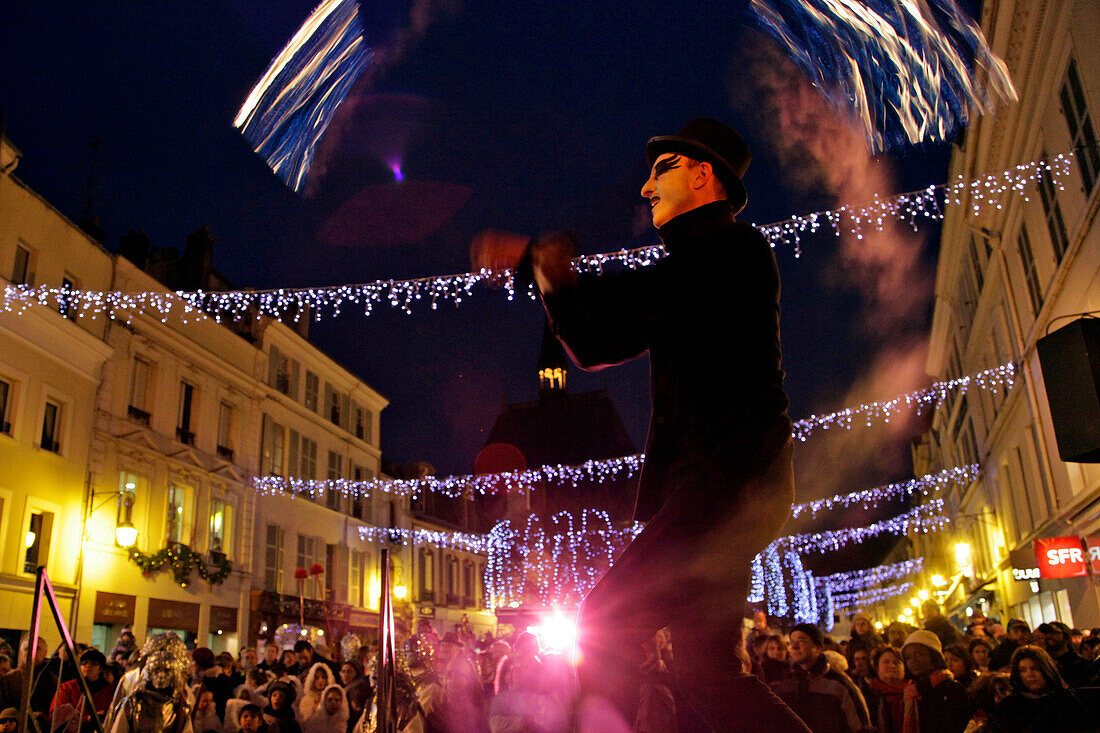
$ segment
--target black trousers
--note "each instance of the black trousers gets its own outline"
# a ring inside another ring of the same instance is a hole
[[[610,704],[627,724],[634,722],[643,644],[661,628],[670,627],[674,660],[671,667],[680,700],[687,700],[693,711],[677,710],[677,719],[693,714],[711,731],[767,731],[771,733],[810,733],[804,723],[756,677],[744,673],[738,652],[753,558],[773,540],[788,517],[793,499],[792,442],[788,442],[775,461],[762,472],[741,479],[716,462],[687,461],[672,474],[675,488],[652,520],[587,596],[580,608],[577,639],[580,710],[578,725],[580,733],[608,733],[622,727],[591,711]]]

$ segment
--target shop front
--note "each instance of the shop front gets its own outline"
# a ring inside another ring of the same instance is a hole
[[[149,598],[147,625],[147,636],[165,632],[174,632],[182,638],[188,649],[194,649],[197,645],[198,628],[200,605],[196,603],[181,602],[154,598]]]
[[[123,629],[133,626],[137,601],[136,596],[96,591],[92,631],[90,643],[101,650],[109,655],[122,634]]]

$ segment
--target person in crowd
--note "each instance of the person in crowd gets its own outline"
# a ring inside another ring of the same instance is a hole
[[[956,643],[943,648],[943,655],[948,669],[952,674],[955,680],[968,690],[973,684],[977,677],[975,665],[966,647],[961,643]]]
[[[8,673],[12,669],[11,662],[11,658],[6,654],[0,654],[0,676]]]
[[[990,660],[990,670],[1006,670],[1010,665],[1012,655],[1018,647],[1031,642],[1031,630],[1028,624],[1020,619],[1013,619],[1008,624],[1006,633],[992,654]]]
[[[965,688],[952,678],[952,674],[947,670],[939,637],[932,630],[922,629],[913,632],[907,639],[902,651],[903,660],[910,679],[904,693],[905,707],[903,729],[908,733],[963,733],[972,715],[972,701]]]
[[[873,652],[871,660],[876,675],[868,683],[869,691],[866,697],[869,708],[870,718],[878,733],[903,733],[903,716],[904,712],[903,693],[906,684],[904,667],[900,651],[891,646],[881,646]]]
[[[335,662],[322,656],[309,641],[303,639],[296,642],[294,648],[298,667],[291,669],[291,673],[295,674],[304,681],[314,665],[320,663],[326,665],[334,678],[338,675],[339,669]]]
[[[876,631],[869,616],[861,612],[855,614],[852,618],[852,623],[848,647],[845,651],[845,655],[848,659],[851,667],[852,656],[856,650],[865,650],[868,654],[867,658],[869,662],[871,652],[885,644],[882,638]]]
[[[994,651],[994,646],[992,641],[986,637],[979,637],[971,640],[968,645],[967,649],[973,661],[975,672],[980,675],[987,674],[991,671],[990,665],[992,652]]]
[[[128,628],[124,628],[121,633],[119,640],[117,641],[108,657],[108,661],[125,665],[129,664],[131,656],[137,649],[137,643],[132,630]]]
[[[448,631],[441,638],[438,657],[437,670],[443,683],[445,695],[444,716],[447,730],[456,733],[460,731],[481,731],[484,727],[483,695],[480,678],[466,649],[456,632]]]
[[[263,721],[263,714],[262,710],[258,705],[252,704],[248,704],[239,709],[237,721],[238,723],[238,728],[241,733],[267,733],[265,725]]]
[[[639,733],[659,733],[675,729],[675,699],[673,691],[674,683],[670,669],[672,662],[671,639],[666,629],[660,629],[646,646],[645,659],[642,665],[642,678],[638,709],[634,729]],[[546,663],[548,667],[551,661],[547,657]]]
[[[428,644],[432,651],[432,657],[433,659],[438,655],[440,643],[440,638],[434,628],[430,619],[422,618],[417,621],[416,634],[422,643]]]
[[[217,655],[216,659],[217,663],[221,670],[221,674],[229,678],[227,683],[230,687],[230,696],[241,685],[245,682],[247,673],[243,670],[233,655],[228,652],[222,652]],[[253,650],[253,668],[255,665],[255,653]]]
[[[874,651],[856,647],[855,651],[850,651],[849,664],[846,672],[867,699],[871,681],[876,677],[872,664],[872,653],[885,645],[884,641]],[[868,704],[870,709],[870,700]]]
[[[801,623],[794,626],[789,635],[790,657],[791,663],[784,679],[771,685],[772,690],[799,716],[814,733],[857,733],[872,729],[866,703],[860,691],[846,675],[830,668],[824,655],[824,634],[816,625]]]
[[[182,639],[173,632],[162,632],[149,637],[140,650],[132,655],[133,668],[125,672],[117,682],[104,727],[108,731],[112,730],[115,717],[123,701],[137,690],[142,683],[144,669],[149,659],[154,656],[171,659],[182,659],[186,670],[189,653]],[[193,701],[193,697],[188,689],[186,701],[189,709]]]
[[[208,690],[213,694],[216,712],[219,718],[223,718],[226,702],[233,696],[233,691],[240,683],[237,677],[227,674],[224,667],[219,664],[219,660],[208,647],[198,647],[191,652],[192,666],[192,688],[196,697],[200,688]],[[228,663],[232,665],[232,655],[228,655]]]
[[[264,652],[264,658],[256,665],[261,669],[265,671],[270,671],[276,663],[280,661],[280,648],[274,641],[265,643]]]
[[[19,714],[15,707],[9,707],[0,711],[0,733],[14,733],[18,729],[19,719]]]
[[[756,611],[753,616],[752,627],[749,632],[745,635],[745,643],[746,649],[753,650],[755,641],[759,638],[765,640],[777,632],[769,627],[767,616],[763,611]]]
[[[223,733],[237,733],[241,709],[247,705],[255,705],[261,710],[268,705],[268,700],[265,694],[268,686],[275,678],[274,673],[262,670],[258,666],[253,668],[246,677],[245,683],[238,687],[234,692],[234,697],[227,701],[223,718],[224,722]]]
[[[760,662],[764,683],[770,684],[783,678],[789,665],[789,651],[787,642],[780,634],[772,634],[767,640],[764,656]]]
[[[287,649],[282,652],[281,658],[281,662],[285,668],[287,673],[296,675],[296,671],[298,666],[298,658],[295,652],[291,649]]]
[[[1076,733],[1096,730],[1097,726],[1079,700],[1068,688],[1050,655],[1038,646],[1023,645],[1013,653],[1009,675],[1011,692],[995,709],[995,718],[1006,731],[1025,733],[1040,731],[1044,733]]]
[[[399,733],[440,733],[445,730],[442,726],[442,709],[444,702],[444,693],[441,682],[434,669],[435,651],[428,641],[414,633],[403,643],[401,659],[405,664],[398,664],[395,673],[393,690],[396,710],[396,728]],[[377,733],[377,697],[370,707],[366,710],[355,729],[356,733]]]
[[[1083,638],[1079,646],[1079,654],[1085,659],[1091,663],[1097,659],[1098,653],[1098,649],[1100,649],[1100,636],[1094,636],[1090,635]]]
[[[241,673],[245,675],[258,665],[258,654],[256,648],[252,647],[247,647],[240,653],[239,668]]]
[[[501,660],[497,671],[496,692],[489,709],[489,721],[491,733],[510,733],[514,731],[536,730],[541,716],[544,689],[543,682],[543,663],[537,638],[529,632],[523,632],[516,637],[513,653]]]
[[[222,733],[223,728],[222,719],[217,715],[213,691],[199,687],[192,716],[192,727],[193,733]]]
[[[348,717],[349,729],[354,726],[368,706],[373,693],[368,680],[364,675],[362,667],[358,661],[351,659],[341,665],[340,678],[344,688],[349,713]]]
[[[49,668],[45,640],[40,636],[34,650],[33,675],[33,685],[31,693],[31,711],[42,729],[48,729],[49,725],[48,715],[53,697],[58,685],[57,675]],[[31,636],[24,632],[20,645],[16,668],[0,678],[0,706],[21,709],[23,705],[23,690],[28,678],[27,667]]]
[[[347,733],[349,710],[344,690],[339,684],[331,684],[322,691],[321,703],[302,724],[303,733]]]
[[[1091,664],[1075,652],[1071,645],[1071,629],[1065,624],[1059,621],[1042,624],[1039,628],[1043,633],[1044,648],[1054,661],[1062,677],[1070,688],[1084,685],[1089,680]]]
[[[971,697],[976,707],[966,729],[966,733],[1006,733],[995,717],[995,711],[997,706],[1010,692],[1009,674],[1002,672],[989,672],[978,677],[971,689]]]
[[[940,639],[941,648],[962,641],[962,636],[959,632],[942,613],[939,605],[934,599],[928,599],[921,604],[921,610],[924,620],[924,629],[931,631]]]
[[[313,664],[306,676],[302,694],[296,705],[299,721],[306,721],[322,703],[322,697],[324,690],[334,683],[334,678],[328,666],[323,662],[318,661]]]
[[[296,688],[290,683],[280,680],[269,684],[268,689],[268,704],[263,710],[263,720],[267,733],[303,733],[295,713],[294,703],[297,695]]]
[[[907,624],[903,623],[899,621],[895,621],[888,626],[887,631],[887,643],[900,652],[908,635],[915,629]]]
[[[96,729],[92,720],[93,712],[86,704],[79,680],[73,679],[60,684],[50,706],[51,727],[55,732],[67,720],[66,733],[87,732]],[[110,705],[114,691],[113,685],[104,678],[103,671],[106,665],[106,657],[98,649],[88,648],[80,656],[80,673],[91,692],[94,705],[94,713],[102,720],[106,715]]]
[[[188,659],[182,643],[175,634],[158,634],[150,640],[149,648],[135,689],[121,701],[114,715],[110,733],[192,733],[188,687]]]

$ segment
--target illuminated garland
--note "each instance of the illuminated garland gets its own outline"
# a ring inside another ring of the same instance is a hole
[[[895,580],[921,571],[923,567],[923,558],[915,558],[888,565],[853,571],[838,573],[816,579],[818,583],[827,585],[833,593],[864,589],[891,580]]]
[[[378,543],[393,544],[429,545],[442,548],[484,554],[488,547],[488,535],[458,532],[438,531],[425,529],[383,528],[371,526],[362,526],[357,529],[362,541]]]
[[[134,548],[129,548],[128,557],[146,575],[151,575],[167,568],[171,570],[174,582],[185,588],[189,585],[192,570],[196,571],[203,580],[212,585],[219,585],[228,577],[232,569],[231,561],[223,554],[211,554],[211,560],[217,567],[212,571],[201,554],[193,551],[186,545],[175,543],[152,554],[146,554]]]
[[[862,610],[868,606],[908,592],[913,588],[913,582],[906,582],[901,584],[879,588],[873,588],[847,593],[836,593],[832,594],[834,609],[838,612],[849,610]]]
[[[773,545],[780,548],[788,548],[804,554],[811,551],[824,552],[830,549],[835,550],[852,543],[860,543],[865,539],[882,534],[904,535],[910,531],[927,532],[938,530],[951,521],[942,512],[944,503],[942,499],[935,499],[891,518],[865,526],[820,532],[789,535],[775,540]]]
[[[541,481],[576,487],[583,481],[600,482],[632,478],[640,472],[645,458],[644,453],[615,458],[589,461],[577,466],[546,466],[520,471],[485,474],[462,475],[443,478],[430,477],[406,480],[377,478],[366,481],[343,479],[311,480],[274,476],[254,477],[252,483],[255,490],[264,495],[303,495],[315,500],[321,499],[329,492],[336,492],[350,498],[368,497],[375,492],[415,498],[426,492],[440,493],[453,498],[474,495],[525,494]]]
[[[643,528],[639,522],[626,529],[616,529],[605,511],[588,509],[583,511],[577,520],[568,512],[558,512],[545,523],[535,515],[530,515],[519,527],[506,520],[493,527],[488,537],[488,561],[485,574],[485,583],[492,608],[528,602],[544,605],[571,606],[579,603],[608,569],[616,557]]]
[[[128,321],[151,308],[164,323],[176,311],[185,322],[206,319],[235,321],[254,314],[297,322],[308,313],[317,321],[326,316],[334,317],[351,307],[370,317],[376,307],[388,306],[411,314],[413,307],[427,302],[434,311],[442,302],[458,305],[471,295],[475,286],[485,280],[502,281],[510,301],[516,294],[515,272],[509,271],[501,278],[498,274],[483,272],[312,288],[290,288],[238,291],[113,292],[6,284],[0,302],[0,309],[20,314],[33,305],[62,309],[81,317],[96,318],[103,315]],[[838,236],[845,230],[861,239],[867,230],[882,230],[887,219],[906,221],[915,228],[917,219],[943,220],[941,204],[969,205],[976,216],[987,206],[1002,207],[1000,197],[1010,191],[1024,195],[1025,186],[1047,174],[1059,188],[1071,169],[1074,153],[1065,151],[1048,160],[1036,160],[968,181],[962,180],[883,198],[876,197],[871,203],[802,215],[758,227],[773,247],[789,244],[799,256],[801,238],[829,225]],[[577,271],[599,271],[610,263],[632,268],[647,267],[665,255],[662,245],[658,245],[580,257],[572,263]]]
[[[792,507],[792,518],[796,518],[808,510],[813,518],[819,511],[860,504],[865,508],[876,505],[882,501],[901,499],[919,492],[925,497],[950,485],[968,484],[976,479],[980,472],[978,464],[946,469],[935,474],[930,474],[902,482],[812,501],[807,503],[797,504]]]
[[[889,422],[891,418],[899,414],[903,408],[907,409],[914,408],[919,415],[928,407],[938,408],[947,397],[948,392],[958,390],[960,395],[964,395],[972,385],[987,390],[1003,387],[1011,389],[1015,383],[1016,365],[1011,362],[971,375],[936,382],[931,385],[883,402],[872,402],[820,416],[816,415],[801,419],[793,424],[793,436],[804,443],[814,429],[820,428],[824,430],[834,427],[850,429],[859,421],[868,426],[875,421]]]

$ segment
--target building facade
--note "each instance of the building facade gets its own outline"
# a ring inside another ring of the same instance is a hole
[[[931,429],[913,449],[917,475],[952,466],[979,463],[981,478],[946,496],[952,523],[942,532],[916,536],[910,552],[926,559],[922,585],[961,621],[981,612],[1001,618],[1023,618],[1033,625],[1058,619],[1078,628],[1100,627],[1100,578],[1096,575],[1057,579],[1037,576],[1035,541],[1061,537],[1084,539],[1100,533],[1100,466],[1060,461],[1036,343],[1083,313],[1100,311],[1100,230],[1095,225],[1100,196],[1100,159],[1094,119],[1100,108],[1100,48],[1093,40],[1100,31],[1100,7],[1088,1],[1004,0],[983,3],[982,25],[995,53],[1005,60],[1021,100],[973,121],[952,154],[949,179],[970,178],[1072,150],[1075,164],[1061,184],[1045,173],[1027,187],[1024,196],[1007,193],[976,215],[967,201],[947,207],[936,279],[936,299],[927,370],[938,378],[959,377],[1009,362],[1020,366],[1015,388],[992,391],[975,389],[949,398],[935,414]]]

